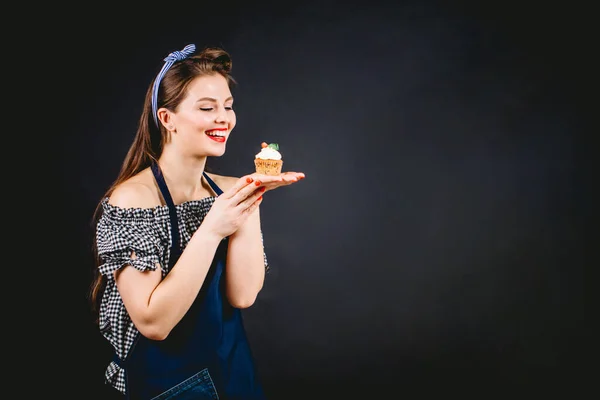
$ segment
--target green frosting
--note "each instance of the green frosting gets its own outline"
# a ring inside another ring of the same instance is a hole
[[[267,147],[273,148],[275,150],[279,151],[279,147],[277,143],[269,143]]]

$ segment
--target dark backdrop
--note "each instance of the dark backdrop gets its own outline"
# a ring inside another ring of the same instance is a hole
[[[232,54],[238,122],[224,156],[211,163],[218,173],[239,176],[253,171],[252,159],[262,141],[279,143],[287,170],[303,171],[307,178],[299,184],[266,194],[262,212],[265,247],[273,270],[255,305],[245,312],[247,327],[265,384],[273,399],[377,398],[388,388],[400,399],[408,388],[462,393],[483,387],[483,397],[503,388],[525,387],[543,390],[586,383],[586,341],[588,337],[584,303],[586,195],[583,178],[577,173],[586,160],[581,158],[581,140],[585,127],[580,111],[586,107],[579,92],[586,69],[587,10],[572,3],[554,6],[520,2],[405,2],[401,3],[308,1],[289,4],[247,2],[177,6],[174,2],[139,14],[97,5],[66,23],[62,53],[78,57],[69,66],[79,76],[68,89],[71,94],[60,174],[65,183],[69,217],[63,222],[70,254],[63,268],[69,269],[72,341],[69,357],[78,371],[77,383],[86,393],[72,398],[103,398],[102,379],[111,352],[91,322],[86,296],[92,266],[90,218],[97,201],[116,175],[135,131],[145,91],[168,53],[189,44],[222,46]]]

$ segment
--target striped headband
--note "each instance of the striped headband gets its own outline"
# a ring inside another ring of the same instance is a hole
[[[156,78],[153,85],[152,98],[152,108],[154,120],[158,128],[159,126],[157,115],[157,102],[159,86],[161,81],[165,74],[168,70],[176,61],[180,61],[185,59],[195,52],[195,44],[189,44],[180,51],[175,51],[171,53],[164,59],[165,63]]]

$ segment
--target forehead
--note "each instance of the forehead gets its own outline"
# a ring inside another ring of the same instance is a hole
[[[211,97],[220,100],[224,100],[232,95],[226,79],[226,78],[219,74],[214,74],[212,75],[206,75],[195,78],[188,87],[188,93],[187,97],[193,100],[205,97]]]

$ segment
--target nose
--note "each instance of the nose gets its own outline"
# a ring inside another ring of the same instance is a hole
[[[216,116],[215,122],[220,123],[229,123],[229,117],[226,109],[219,107],[219,110]]]

